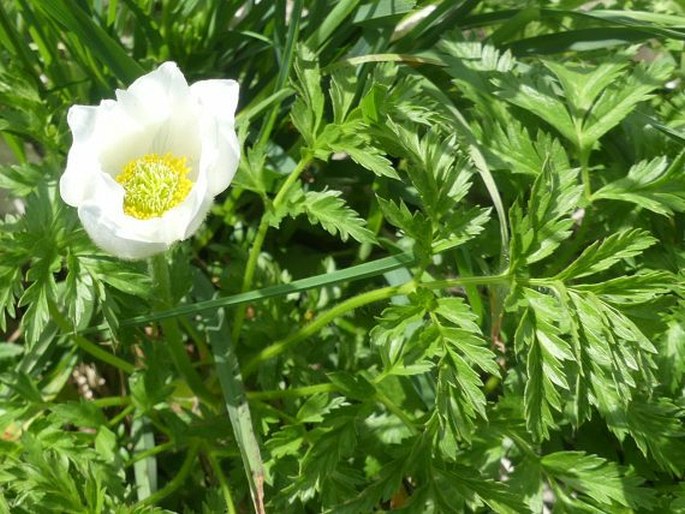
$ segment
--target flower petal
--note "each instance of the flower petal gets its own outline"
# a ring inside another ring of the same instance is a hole
[[[163,252],[168,248],[168,244],[128,239],[119,235],[116,225],[104,215],[102,209],[96,205],[90,204],[79,208],[78,214],[85,229],[95,244],[106,252],[123,259],[132,260],[142,259]]]
[[[236,172],[240,156],[240,146],[234,128],[234,117],[239,95],[239,86],[237,82],[232,80],[208,80],[198,82],[190,86],[191,94],[201,108],[201,119],[202,156],[199,168],[206,173],[210,193],[215,196],[227,188]]]
[[[239,98],[239,84],[234,80],[220,80],[219,79],[198,81],[190,86],[190,91],[191,95],[204,110],[213,114],[218,119],[233,126]]]
[[[189,87],[183,75],[174,62],[165,62],[152,72],[139,78],[126,90],[116,90],[116,96],[118,102],[130,117],[137,119],[142,124],[160,122],[169,117],[173,110],[187,103],[189,99]]]

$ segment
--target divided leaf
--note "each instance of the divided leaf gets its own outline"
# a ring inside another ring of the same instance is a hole
[[[300,205],[302,212],[306,213],[312,224],[319,224],[332,235],[339,235],[342,241],[346,241],[350,237],[362,243],[375,243],[375,238],[372,232],[365,227],[365,221],[340,198],[341,192],[330,190],[324,191],[312,191],[306,192]]]
[[[554,278],[566,281],[592,275],[608,269],[620,261],[640,254],[658,241],[643,229],[629,229],[612,235],[600,242],[596,242],[586,248],[580,256],[564,270]]]
[[[628,507],[636,509],[643,508],[649,509],[654,504],[655,496],[655,490],[642,487],[644,480],[631,474],[623,473],[616,464],[597,456],[577,451],[563,451],[543,456],[541,460],[542,467],[552,480],[568,488],[566,498],[573,498],[572,493],[579,494],[579,501],[593,505],[605,512],[614,512],[618,506]]]
[[[642,161],[631,167],[626,177],[607,184],[593,194],[593,199],[605,199],[629,202],[658,214],[666,216],[685,210],[685,176],[683,169],[685,153],[681,154],[669,167],[666,156],[657,157],[649,161]]]
[[[570,390],[569,384],[564,369],[564,361],[574,361],[575,357],[571,352],[571,347],[562,337],[562,330],[555,324],[559,318],[559,305],[556,299],[526,288],[523,292],[529,305],[522,316],[515,334],[516,353],[520,355],[526,352],[526,366],[527,380],[524,393],[524,402],[527,426],[536,439],[547,439],[549,435],[549,428],[556,426],[553,410],[562,411],[562,398],[558,389]]]

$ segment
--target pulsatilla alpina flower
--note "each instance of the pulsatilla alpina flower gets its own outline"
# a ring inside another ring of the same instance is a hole
[[[237,168],[240,151],[234,127],[234,115],[238,99],[239,85],[234,80],[206,80],[189,85],[175,63],[167,62],[154,71],[138,79],[126,90],[116,90],[116,100],[103,100],[99,106],[71,106],[67,120],[73,135],[73,142],[60,183],[60,193],[66,203],[77,208],[85,230],[99,247],[121,258],[141,259],[166,250],[172,243],[190,237],[201,224],[215,197],[229,185]]]

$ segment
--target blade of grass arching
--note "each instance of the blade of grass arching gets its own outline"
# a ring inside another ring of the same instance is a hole
[[[661,123],[653,117],[639,111],[639,110],[634,113],[643,119],[647,125],[650,125],[667,136],[675,140],[680,144],[685,143],[685,134],[678,131]]]
[[[119,42],[114,40],[92,19],[86,13],[74,0],[34,0],[34,5],[38,7],[41,11],[83,42],[88,45],[89,50],[99,59],[99,64],[108,68],[123,82],[130,83],[144,73],[144,69],[132,58],[126,52]]]
[[[220,308],[215,317],[215,325],[207,328],[207,333],[214,356],[215,363],[226,407],[240,452],[250,488],[253,505],[256,513],[264,514],[264,469],[258,442],[253,425],[238,361],[231,343],[231,334],[227,324],[224,310]]]
[[[452,1],[445,1],[441,2],[426,16],[420,21],[396,43],[397,50],[406,51],[413,48],[430,48],[444,34],[448,31],[460,26],[462,19],[477,6],[480,0],[464,0],[459,3]]]
[[[669,15],[639,11],[623,11],[609,10],[583,11],[579,10],[575,11],[558,11],[544,9],[543,14],[551,16],[555,14],[558,16],[567,15],[585,19],[591,19],[595,21],[599,21],[605,24],[613,24],[635,29],[650,33],[655,37],[671,38],[681,40],[685,37],[685,30],[682,29],[685,24],[685,17],[673,15]]]
[[[336,283],[363,279],[381,275],[389,271],[411,265],[414,261],[413,255],[405,253],[379,259],[330,273],[318,275],[294,281],[288,284],[281,284],[226,297],[203,301],[158,312],[150,315],[138,316],[121,321],[120,327],[124,327],[143,324],[184,315],[193,315],[198,313],[265,299],[295,293]],[[85,333],[95,330],[105,330],[107,325],[101,325],[81,332]]]
[[[340,0],[330,13],[318,27],[313,32],[306,41],[307,46],[315,52],[318,53],[319,50],[335,31],[354,10],[359,3],[359,0]]]
[[[570,51],[577,52],[599,50],[621,45],[627,45],[648,40],[654,37],[652,33],[643,30],[614,27],[602,27],[604,28],[582,29],[544,35],[523,39],[510,43],[507,47],[513,54],[518,56],[535,54],[542,55],[561,53]],[[680,35],[681,40],[685,35]]]

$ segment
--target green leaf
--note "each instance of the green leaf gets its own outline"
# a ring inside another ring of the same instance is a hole
[[[526,353],[526,366],[527,380],[524,393],[524,403],[527,427],[537,439],[545,439],[549,437],[549,428],[556,426],[552,410],[561,411],[562,407],[561,396],[558,389],[570,390],[564,367],[564,361],[575,361],[570,345],[562,338],[562,331],[556,324],[566,314],[559,315],[560,306],[558,300],[529,289],[524,289],[523,293],[529,306],[522,315],[515,334],[516,354]]]
[[[550,256],[571,234],[573,223],[571,216],[578,205],[581,196],[582,188],[577,182],[578,170],[571,169],[555,170],[547,166],[535,180],[524,214],[522,205],[514,205],[509,213],[512,226],[512,234],[510,255],[514,264],[521,262],[529,265]]]
[[[566,152],[558,139],[545,132],[538,130],[535,140],[529,133],[528,129],[516,120],[511,120],[505,125],[496,124],[493,133],[488,134],[487,145],[482,151],[487,152],[489,161],[494,161],[493,167],[515,173],[521,173],[535,177],[539,175],[546,167],[556,170],[563,170],[571,168]]]
[[[331,75],[331,81],[329,91],[333,112],[333,122],[336,124],[342,124],[347,117],[355,97],[357,86],[357,79],[354,67],[342,67],[334,71]]]
[[[491,219],[490,213],[491,209],[484,209],[475,207],[465,212],[461,209],[456,209],[445,217],[441,225],[432,246],[433,253],[440,253],[450,249],[455,248],[475,238],[485,230],[485,226]]]
[[[44,171],[35,165],[27,164],[22,165],[0,166],[0,189],[6,189],[12,192],[13,195],[20,196],[26,196],[35,190],[39,182],[45,178]]]
[[[365,221],[361,219],[355,211],[348,207],[344,200],[340,198],[341,192],[329,190],[319,192],[311,191],[305,193],[300,207],[307,216],[312,224],[320,224],[326,231],[335,236],[337,233],[344,242],[350,237],[360,242],[375,243],[374,234],[365,227]]]
[[[67,402],[55,404],[51,408],[53,417],[62,424],[72,424],[77,427],[90,428],[97,428],[106,424],[107,421],[101,410],[91,403],[82,401],[80,402]]]
[[[663,86],[672,73],[672,64],[665,60],[654,60],[647,66],[637,66],[625,81],[621,81],[608,87],[593,106],[591,111],[585,116],[580,144],[580,148],[589,148],[607,132],[613,128],[635,109],[637,104],[650,98],[653,91]]]
[[[638,399],[630,403],[623,417],[625,424],[621,425],[614,424],[608,419],[610,428],[620,436],[625,435],[626,431],[631,435],[641,452],[646,456],[651,456],[662,469],[676,476],[682,476],[685,469],[685,417],[682,408],[677,406],[670,400],[665,398],[657,399]]]
[[[608,269],[622,260],[638,255],[658,241],[643,229],[628,229],[612,235],[600,242],[596,242],[586,248],[577,259],[555,277],[556,279],[565,280],[575,279],[595,274]]]
[[[565,104],[554,91],[553,83],[549,79],[535,75],[528,76],[517,80],[510,76],[506,76],[501,84],[501,90],[496,94],[501,98],[536,115],[545,121],[569,141],[577,144],[577,135],[574,122]]]
[[[4,343],[0,343],[0,361],[13,359],[18,356],[24,353],[24,347],[18,344],[10,343],[6,343],[2,342]]]
[[[638,477],[622,473],[616,464],[597,456],[577,451],[566,451],[546,455],[541,458],[542,468],[556,480],[575,492],[590,498],[603,510],[614,511],[617,505],[639,509],[653,506],[655,498],[655,490],[642,487],[644,480]]]
[[[306,45],[299,45],[294,67],[297,80],[293,84],[297,92],[297,98],[291,109],[291,118],[295,126],[301,134],[311,149],[316,148],[316,142],[323,116],[324,102],[324,97],[321,87],[321,75],[315,54]]]
[[[87,42],[88,48],[108,68],[112,70],[119,79],[125,83],[130,83],[145,72],[143,68],[131,57],[125,51],[121,44],[110,37],[101,26],[95,23],[74,0],[63,0],[56,2],[45,0],[37,0],[34,5],[65,28],[68,32],[72,33],[83,42]]]
[[[563,87],[566,99],[572,107],[575,118],[582,118],[588,113],[603,90],[619,78],[628,63],[624,61],[604,62],[596,66],[585,66],[568,63],[562,64],[547,60],[544,65],[553,72]]]
[[[379,177],[386,177],[396,179],[400,179],[397,173],[394,169],[390,160],[386,158],[380,150],[368,144],[361,142],[356,142],[357,146],[352,146],[356,141],[351,141],[347,142],[338,142],[328,145],[331,150],[335,152],[343,152],[348,154],[353,161],[372,172]]]
[[[649,161],[641,161],[630,168],[627,176],[604,186],[592,195],[595,200],[604,199],[628,202],[665,216],[685,210],[685,178],[682,172],[683,159],[685,154],[681,154],[669,167],[666,156],[658,157]]]
[[[664,271],[650,270],[645,270],[632,275],[621,276],[607,280],[603,282],[582,284],[574,284],[573,289],[581,292],[588,291],[593,293],[608,303],[613,304],[622,304],[631,305],[645,303],[653,300],[660,296],[673,291],[677,280],[672,274]]]

